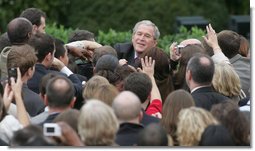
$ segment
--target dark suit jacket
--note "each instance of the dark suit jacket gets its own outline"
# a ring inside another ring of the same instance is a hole
[[[43,101],[39,95],[28,88],[27,84],[23,84],[22,91],[23,101],[24,99],[24,105],[27,111],[31,117],[35,116],[44,111],[45,106]]]
[[[237,55],[230,59],[230,62],[233,66],[235,70],[239,76],[241,84],[241,87],[242,89],[245,93],[248,98],[250,95],[250,91],[249,93],[251,86],[251,72],[250,59],[243,57],[239,54],[237,54]]]
[[[221,94],[214,91],[211,86],[207,86],[209,87],[203,87],[198,89],[191,93],[192,96],[195,102],[195,105],[198,107],[200,107],[205,109],[209,111],[210,111],[211,107],[215,104],[216,104],[220,103],[229,99],[229,98],[222,95]]]
[[[137,144],[138,140],[138,135],[140,131],[144,129],[145,128],[141,125],[132,123],[122,123],[122,125],[121,123],[118,131],[116,135],[116,139],[115,141],[118,145],[123,146],[133,146]]]
[[[80,109],[80,108],[83,104],[82,91],[82,83],[78,77],[74,74],[72,74],[68,77],[64,74],[60,72],[52,70],[48,70],[44,65],[40,64],[36,64],[35,67],[35,72],[33,76],[29,81],[28,79],[28,84],[27,82],[29,89],[30,89],[36,93],[39,94],[39,85],[41,80],[43,76],[49,73],[51,73],[53,72],[59,75],[65,76],[66,77],[71,80],[74,86],[76,99],[75,106],[75,108]]]
[[[41,123],[38,125],[43,126],[44,123],[52,123],[55,118],[61,113],[59,112],[55,112],[57,113],[53,113],[49,114],[47,118],[45,119],[47,120],[45,120]]]
[[[136,66],[135,63],[135,58],[134,60],[135,52],[134,48],[132,44],[133,43],[118,43],[114,45],[114,49],[117,51],[118,59],[125,59],[127,60],[129,65]]]

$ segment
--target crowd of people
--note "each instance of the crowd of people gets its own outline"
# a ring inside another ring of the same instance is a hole
[[[202,40],[194,39],[186,39],[179,43],[173,41],[169,48],[169,55],[156,45],[160,36],[159,28],[149,20],[143,20],[136,23],[133,29],[132,39],[126,43],[118,43],[113,46],[102,45],[97,42],[94,34],[88,30],[82,29],[76,30],[69,35],[67,44],[45,32],[47,15],[43,11],[37,8],[28,8],[21,12],[20,16],[11,20],[7,26],[7,32],[0,35],[0,59],[1,79],[0,110],[0,145],[13,147],[22,146],[120,146],[241,146],[250,146],[251,142],[250,103],[251,75],[249,42],[246,38],[231,30],[224,30],[216,33],[210,23],[206,28],[207,34],[203,36]]]

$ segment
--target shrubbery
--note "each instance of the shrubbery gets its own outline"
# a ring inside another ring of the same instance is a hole
[[[175,41],[180,42],[185,39],[190,38],[196,38],[201,40],[202,36],[205,35],[205,31],[200,29],[196,27],[192,27],[191,30],[186,30],[188,29],[183,26],[179,28],[179,32],[177,34],[161,36],[158,42],[158,47],[162,48],[164,50],[168,53],[168,50],[171,43]],[[112,46],[117,43],[127,42],[131,41],[132,33],[128,31],[124,32],[120,32],[113,29],[109,29],[108,32],[104,32],[100,30],[99,31],[98,33],[95,33],[97,42],[103,45],[110,45]],[[54,24],[47,24],[46,32],[51,35],[62,40],[66,43],[68,40],[68,35],[74,30],[71,28],[65,29],[63,25],[57,26],[56,23],[52,23]]]

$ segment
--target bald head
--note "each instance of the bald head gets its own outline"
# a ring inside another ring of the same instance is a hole
[[[30,37],[30,35],[32,32],[32,23],[28,20],[27,19],[22,17],[18,17],[9,22],[8,26],[7,27],[7,33],[10,41],[12,45],[17,44],[22,44],[27,43]]]
[[[138,97],[133,93],[129,91],[123,91],[115,98],[113,102],[112,107],[119,121],[124,122],[125,122],[138,118],[141,110],[141,103]]]
[[[197,39],[188,39],[184,40],[179,44],[184,46],[191,45],[202,45],[201,41],[200,41]]]

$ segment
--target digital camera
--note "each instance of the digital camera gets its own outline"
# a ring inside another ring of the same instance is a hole
[[[12,76],[15,80],[16,83],[17,75],[17,68],[9,68],[8,71],[8,82],[10,86],[11,82],[10,79]]]
[[[45,123],[43,126],[43,132],[45,136],[61,136],[61,129],[59,125],[55,123]]]

